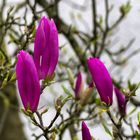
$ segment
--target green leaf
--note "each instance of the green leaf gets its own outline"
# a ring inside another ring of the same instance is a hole
[[[137,107],[133,107],[135,108],[131,110],[127,115],[128,116],[132,115],[137,109]]]
[[[54,132],[52,132],[50,138],[50,140],[55,140],[56,138],[56,133]]]
[[[69,82],[72,88],[74,87],[74,76],[72,71],[70,71],[72,70],[68,68],[67,71]]]
[[[5,77],[4,76],[4,80],[3,80],[1,88],[3,88],[11,82],[12,82],[16,80],[16,73],[14,72],[15,73],[11,72],[8,71]]]
[[[16,72],[14,72],[10,79],[10,82],[12,82],[16,80]]]
[[[29,110],[21,109],[22,113],[23,113],[27,116],[29,117],[33,117],[33,113]]]
[[[47,86],[48,86],[54,83],[55,81],[54,82],[55,72],[53,75],[49,76],[46,77],[42,82],[42,83],[44,87]]]
[[[140,125],[140,112],[138,112],[138,121]]]
[[[58,97],[55,103],[55,110],[56,108],[57,112],[60,112],[62,107],[63,107],[64,104],[62,100],[65,98],[63,96],[59,96],[61,97]]]
[[[140,140],[140,136],[137,131],[135,132],[136,140]]]
[[[130,93],[129,91],[129,96],[136,96],[136,90],[139,88],[140,84],[140,83],[136,84],[135,83],[131,83],[130,79],[128,82],[128,86]]]
[[[6,76],[3,81],[2,84],[1,88],[3,88],[7,85],[10,72],[9,74],[9,71],[6,75]]]
[[[96,105],[101,105],[101,101],[100,98],[96,98],[95,101]]]
[[[73,99],[71,95],[67,96],[67,97],[63,99],[63,104],[64,104],[68,101]]]
[[[4,54],[0,51],[0,65],[2,66],[5,62],[5,58]]]
[[[68,96],[72,96],[71,92],[63,85],[62,86],[63,90]]]
[[[35,23],[32,29],[32,36],[35,37],[36,29]]]
[[[128,14],[132,7],[130,3],[130,1],[129,1],[125,4],[124,4],[120,7],[120,11],[122,14],[124,16]]]
[[[110,135],[112,137],[113,137],[112,134],[109,129],[103,121],[102,124],[106,133]]]

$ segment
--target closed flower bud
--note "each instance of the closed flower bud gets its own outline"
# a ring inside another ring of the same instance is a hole
[[[115,89],[115,92],[117,99],[119,109],[121,116],[125,116],[126,112],[126,101],[125,96],[119,89],[115,87],[114,91]]]
[[[99,93],[100,97],[102,101],[103,102],[107,105],[110,106],[108,105],[112,105],[113,88],[112,80],[109,73],[106,68],[104,64],[97,58],[89,58],[87,61],[89,70],[91,74],[94,84],[95,83],[97,90]]]
[[[43,17],[40,22],[36,32],[35,40],[34,53],[34,60],[38,73],[40,79],[51,78],[53,77],[54,73],[54,71],[58,62],[59,49],[58,46],[58,34],[56,26],[53,20],[52,19],[50,20],[45,17]]]
[[[36,68],[33,60],[31,56],[26,52],[22,50],[22,52],[21,50],[17,56],[16,71],[17,82],[20,95],[22,102],[24,106],[25,110],[29,110],[28,109],[34,112],[36,111],[38,106],[40,95],[40,87],[39,80]]]
[[[82,75],[80,71],[77,75],[76,83],[75,88],[75,97],[76,99],[80,99],[80,95],[81,97],[80,93],[81,95],[83,91],[83,84]]]
[[[92,138],[90,134],[90,132],[87,126],[84,122],[83,120],[82,125],[82,140],[92,140]]]

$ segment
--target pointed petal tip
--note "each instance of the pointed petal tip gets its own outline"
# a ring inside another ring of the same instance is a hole
[[[82,128],[87,128],[87,127],[84,121],[82,121]]]
[[[82,79],[82,75],[80,71],[79,71],[76,78],[75,91],[75,95],[76,99],[79,99],[80,97],[81,92],[82,88],[82,81],[83,83]]]
[[[82,121],[82,140],[92,140],[92,139],[89,129],[84,121]]]

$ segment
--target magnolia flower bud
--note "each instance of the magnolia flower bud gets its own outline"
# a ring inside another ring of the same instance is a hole
[[[31,56],[26,52],[22,50],[22,51],[19,52],[17,56],[16,71],[17,80],[18,86],[19,91],[22,102],[24,106],[25,110],[32,110],[30,111],[35,112],[37,109],[39,101],[40,95],[40,87],[39,80],[36,68],[33,60]]]
[[[89,70],[91,74],[93,81],[95,84],[98,92],[99,92],[101,100],[108,105],[112,105],[113,88],[112,80],[109,74],[109,73],[106,68],[104,64],[97,58],[92,58],[92,57],[87,60]]]
[[[80,96],[81,93],[82,95],[83,87],[82,75],[80,71],[77,75],[77,77],[75,87],[75,97],[76,99],[80,99],[81,94]]]
[[[43,17],[40,22],[36,32],[35,40],[34,53],[34,60],[38,73],[40,79],[51,78],[53,77],[54,73],[54,71],[58,62],[59,49],[58,46],[58,34],[56,26],[53,20],[52,19],[50,20],[45,17]]]
[[[84,122],[83,120],[82,125],[82,140],[92,140],[92,138],[90,134],[90,132],[87,126]]]
[[[122,93],[121,92],[118,88],[115,87],[114,91],[115,89],[115,92],[117,99],[119,109],[121,116],[125,116],[126,112],[126,104],[125,95]]]

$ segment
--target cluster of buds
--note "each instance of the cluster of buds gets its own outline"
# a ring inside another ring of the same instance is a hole
[[[41,91],[40,84],[40,80],[45,79],[49,79],[51,80],[54,75],[54,73],[56,66],[58,62],[59,51],[58,42],[58,34],[57,29],[53,20],[50,20],[45,17],[43,17],[40,21],[39,25],[36,32],[34,47],[34,60],[31,55],[25,51],[21,50],[17,55],[16,72],[18,87],[21,99],[26,112],[27,111],[36,112],[39,102]],[[102,102],[106,104],[107,106],[111,106],[113,102],[113,85],[111,77],[107,69],[104,64],[100,59],[91,57],[87,60],[88,68],[91,74],[92,80],[92,81],[86,89],[84,89],[83,79],[82,76],[81,72],[78,73],[75,86],[75,98],[78,100],[85,101],[86,98],[86,101],[88,96],[92,91],[95,83],[95,85],[97,90],[100,96]],[[118,105],[121,116],[125,116],[126,112],[126,102],[125,95],[123,95],[119,89],[115,87],[115,91],[118,103]],[[85,140],[92,140],[89,130],[84,122],[82,122],[82,139]]]
[[[111,77],[107,69],[103,63],[102,61],[97,58],[89,58],[87,61],[89,71],[90,71],[92,78],[93,82],[92,83],[92,88],[94,82],[95,83],[96,88],[100,96],[102,102],[106,104],[108,106],[112,105],[113,101],[113,85]],[[119,89],[115,87],[114,89],[117,99],[119,111],[121,115],[121,117],[124,117],[126,114],[126,98],[124,94]],[[82,77],[80,73],[79,73],[77,77],[75,94],[76,98],[79,98],[80,93],[81,95],[81,90],[83,86],[82,85]],[[92,138],[91,136],[88,128],[84,122],[82,122],[82,140],[92,140]]]
[[[90,85],[89,83],[88,89],[87,87],[85,91],[84,88],[84,84],[81,72],[80,71],[77,75],[75,87],[75,98],[78,100],[84,101],[88,99],[88,95],[92,92],[94,85],[95,84],[97,90],[100,96],[102,102],[108,106],[111,106],[113,102],[113,85],[111,77],[106,67],[103,62],[100,59],[96,58],[92,58],[92,57],[87,60],[88,68],[90,72],[92,77],[92,81]],[[114,89],[117,99],[119,111],[121,115],[122,116],[124,117],[126,113],[126,101],[125,96],[119,89],[115,87]]]
[[[90,72],[92,77],[92,81],[90,85],[89,83],[88,89],[87,87],[85,91],[84,88],[83,80],[81,72],[80,71],[77,75],[75,87],[75,97],[78,101],[80,98],[81,102],[83,100],[87,100],[88,95],[92,92],[95,83],[95,85],[97,90],[100,96],[102,102],[108,106],[111,106],[113,102],[113,85],[111,77],[107,69],[104,64],[101,60],[97,58],[92,58],[92,57],[87,60],[88,68]],[[115,91],[118,103],[118,106],[121,116],[125,116],[126,112],[126,101],[125,96],[120,90],[115,87],[114,90]]]
[[[25,110],[29,110],[33,112],[35,112],[37,109],[41,92],[40,85],[40,81],[38,80],[49,78],[51,79],[53,77],[56,66],[58,62],[58,56],[59,52],[58,43],[58,34],[57,29],[53,20],[50,20],[45,17],[43,17],[40,22],[36,32],[34,47],[34,60],[30,54],[22,50],[18,53],[17,57],[16,70],[17,79],[18,87],[21,99],[24,106]]]

